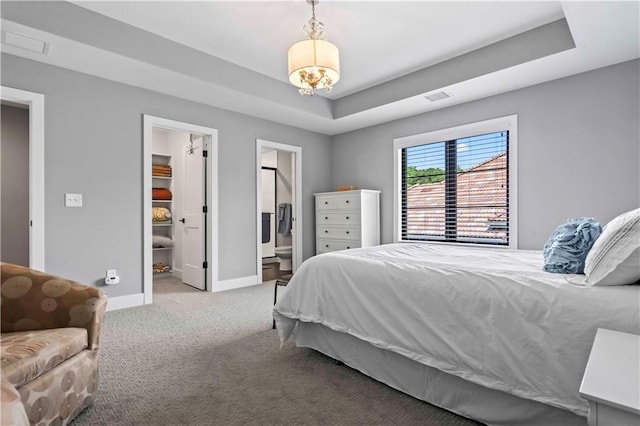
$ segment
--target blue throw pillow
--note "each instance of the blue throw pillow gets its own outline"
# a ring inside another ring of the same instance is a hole
[[[543,269],[547,272],[569,274],[579,274],[584,273],[585,260],[589,251],[602,232],[602,226],[592,218],[577,218],[571,219],[565,224],[558,227],[544,245],[544,265]]]

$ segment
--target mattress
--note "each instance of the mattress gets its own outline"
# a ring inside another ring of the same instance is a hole
[[[282,341],[291,336],[298,321],[321,324],[335,331],[349,334],[379,348],[391,351],[423,364],[483,386],[564,409],[582,416],[587,416],[588,403],[579,396],[578,390],[597,327],[640,334],[640,286],[588,287],[575,284],[577,276],[546,273],[542,269],[542,252],[426,244],[393,244],[324,254],[308,259],[294,275],[273,310]]]

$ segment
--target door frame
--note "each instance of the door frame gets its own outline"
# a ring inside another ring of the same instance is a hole
[[[142,181],[143,199],[143,282],[144,304],[151,304],[153,296],[153,279],[152,266],[153,262],[152,241],[152,179],[151,175],[152,167],[152,136],[154,127],[203,135],[208,151],[207,164],[206,200],[208,208],[206,219],[206,259],[208,266],[205,272],[206,282],[205,291],[212,292],[217,288],[219,276],[218,271],[218,216],[219,212],[218,197],[218,130],[184,122],[143,114],[143,177]]]
[[[268,148],[288,152],[293,154],[293,161],[295,165],[295,170],[292,183],[294,187],[292,191],[294,208],[294,225],[295,232],[293,236],[292,263],[292,272],[296,271],[302,262],[303,221],[302,208],[302,147],[275,142],[260,139],[256,139],[256,225],[257,229],[256,236],[256,271],[258,284],[262,283],[262,219],[261,215],[262,195],[262,148]]]
[[[0,85],[0,99],[27,106],[29,111],[29,218],[30,222],[29,233],[29,267],[38,270],[45,271],[45,182],[44,171],[45,163],[44,152],[45,148],[44,117],[45,98],[43,94],[13,88]]]

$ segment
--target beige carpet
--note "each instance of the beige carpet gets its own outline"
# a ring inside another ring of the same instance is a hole
[[[100,381],[97,401],[76,418],[73,425],[214,425],[218,424],[295,425],[365,425],[373,424],[470,425],[475,423],[401,393],[312,350],[295,348],[291,343],[280,349],[276,331],[271,329],[272,283],[220,293],[203,293],[167,279],[154,283],[154,304],[107,313],[100,343]]]

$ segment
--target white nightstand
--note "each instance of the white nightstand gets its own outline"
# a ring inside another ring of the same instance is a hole
[[[588,400],[590,406],[588,418],[588,426],[621,426],[625,425],[636,426],[640,425],[640,336],[631,334],[602,329],[598,329],[593,344],[580,388],[580,395]]]

